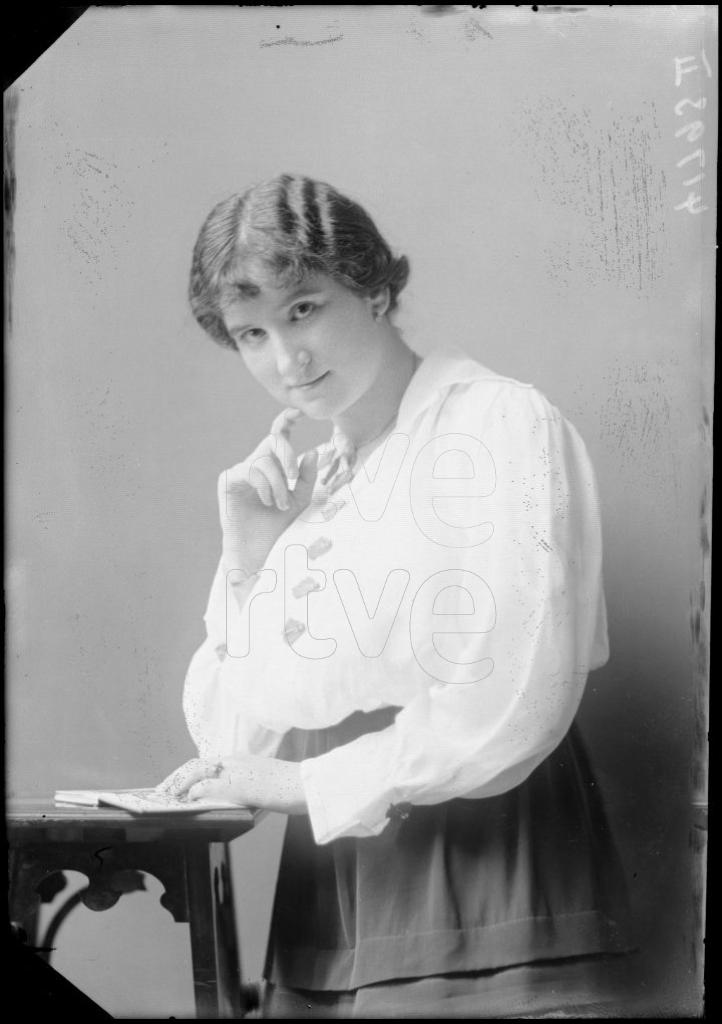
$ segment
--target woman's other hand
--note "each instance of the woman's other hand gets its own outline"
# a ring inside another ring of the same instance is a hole
[[[260,569],[274,543],[287,527],[310,503],[317,475],[317,452],[313,450],[304,454],[299,464],[290,440],[291,427],[301,413],[296,409],[285,409],[273,422],[270,432],[244,461],[220,474],[218,485],[219,512],[223,534],[224,561],[229,569],[239,569],[250,575]],[[295,490],[290,486],[295,480]]]
[[[245,806],[257,807],[287,813],[304,813],[307,808],[298,764],[271,758],[247,755],[226,757],[215,762],[202,759],[193,759],[174,771],[156,789],[164,795],[176,799],[191,801],[201,799],[219,800]]]

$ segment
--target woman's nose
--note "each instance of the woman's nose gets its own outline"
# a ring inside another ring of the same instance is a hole
[[[305,349],[287,345],[279,341],[276,346],[276,364],[279,375],[288,383],[293,383],[306,377],[308,367],[312,361],[310,353]]]

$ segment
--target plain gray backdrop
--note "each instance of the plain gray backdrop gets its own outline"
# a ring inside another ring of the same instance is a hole
[[[327,180],[365,205],[393,246],[408,255],[413,272],[397,318],[406,339],[421,355],[437,344],[454,343],[496,371],[536,384],[580,430],[597,469],[603,506],[611,660],[589,680],[580,715],[625,859],[646,968],[637,993],[651,1011],[686,1012],[700,1008],[703,871],[696,806],[706,802],[706,738],[716,133],[716,7],[517,8],[321,7],[142,7],[92,8],[14,85],[10,150],[17,179],[7,372],[8,763],[11,795],[50,795],[57,788],[150,786],[194,753],[180,710],[184,670],[203,637],[202,617],[220,546],[214,493],[217,474],[255,448],[277,410],[232,354],[215,346],[194,323],[185,300],[191,250],[201,222],[216,201],[284,170]],[[193,1010],[187,937],[156,901],[138,893],[106,915],[77,910],[59,935],[55,965],[116,1016],[181,1016]],[[244,976],[260,977],[283,818],[273,817],[233,846]],[[674,209],[698,190],[706,210]],[[706,178],[686,187],[704,158]]]

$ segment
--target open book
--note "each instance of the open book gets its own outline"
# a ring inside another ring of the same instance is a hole
[[[214,810],[240,810],[239,805],[224,801],[207,799],[185,800],[169,797],[152,788],[109,791],[83,790],[59,790],[55,792],[54,800],[57,805],[66,805],[96,807],[107,806],[119,808],[135,814],[197,813]]]

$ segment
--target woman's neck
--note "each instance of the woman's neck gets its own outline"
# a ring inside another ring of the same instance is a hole
[[[374,387],[361,400],[334,420],[334,432],[341,434],[359,450],[383,435],[392,425],[396,417],[402,398],[421,359],[405,343],[396,329],[389,324],[389,337],[383,364],[376,379]]]

